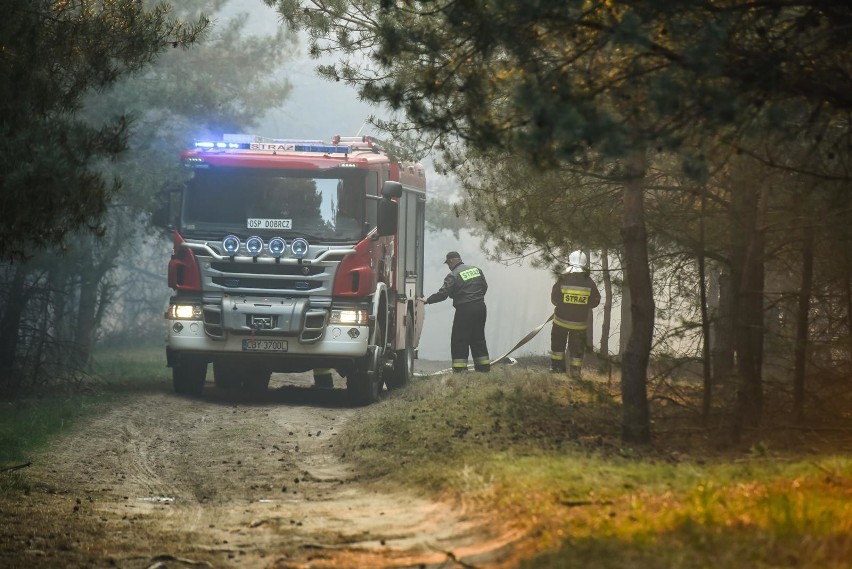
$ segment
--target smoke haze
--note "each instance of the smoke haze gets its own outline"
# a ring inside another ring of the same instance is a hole
[[[465,262],[478,266],[484,271],[489,284],[486,302],[488,309],[486,332],[490,356],[495,358],[503,355],[528,333],[543,323],[552,312],[549,296],[553,280],[549,271],[531,268],[527,261],[507,266],[486,259],[477,238],[461,233],[459,240],[449,231],[426,233],[424,290],[427,295],[437,291],[448,271],[442,260],[449,249],[459,251]],[[316,76],[314,68],[325,61],[312,59],[307,54],[307,40],[302,37],[294,49],[296,58],[282,72],[292,85],[292,91],[282,108],[266,115],[258,134],[284,138],[329,139],[334,135],[374,134],[365,123],[371,115],[383,115],[383,110],[359,100],[355,88],[342,83],[323,80]],[[449,299],[441,303],[427,306],[418,355],[422,359],[450,361],[450,334],[454,312]],[[240,12],[250,13],[249,27],[255,34],[271,34],[281,25],[274,10],[258,2],[250,4],[238,3],[223,10],[220,17],[226,19]],[[528,343],[512,355],[549,354],[550,324]],[[597,309],[595,316],[595,345],[599,342],[601,317]],[[436,176],[428,159],[423,162],[427,170],[427,183]],[[612,312],[617,315],[617,303]],[[617,337],[610,345],[617,345]],[[440,195],[445,200],[452,196]]]

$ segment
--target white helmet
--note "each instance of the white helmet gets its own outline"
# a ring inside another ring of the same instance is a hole
[[[566,272],[572,273],[575,272],[580,272],[585,270],[588,262],[587,257],[582,251],[577,250],[570,253],[569,258],[569,266]]]

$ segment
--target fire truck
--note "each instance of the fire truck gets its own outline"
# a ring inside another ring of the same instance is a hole
[[[376,401],[384,388],[403,388],[411,379],[424,317],[423,268],[426,187],[423,165],[395,160],[377,139],[334,136],[331,141],[279,139],[241,134],[200,141],[182,154],[182,163],[193,171],[190,179],[180,190],[168,222],[173,231],[173,253],[168,266],[168,284],[173,291],[165,317],[168,323],[166,354],[177,394],[198,395],[204,388],[209,363],[217,389],[263,392],[268,388],[272,373],[297,373],[320,369],[333,370],[346,379],[346,391],[353,403],[364,405]]]

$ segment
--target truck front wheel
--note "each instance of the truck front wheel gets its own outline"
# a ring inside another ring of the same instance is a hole
[[[173,383],[174,391],[181,395],[196,396],[200,395],[203,389],[206,377],[207,367],[207,362],[202,359],[184,356],[172,367]]]
[[[382,350],[377,346],[369,346],[367,355],[360,359],[347,377],[347,391],[352,401],[357,405],[368,405],[378,401],[381,388],[383,384],[382,375]]]
[[[407,313],[404,321],[405,333],[405,344],[403,349],[395,351],[395,357],[394,366],[392,372],[388,373],[385,382],[389,389],[396,389],[404,387],[409,383],[413,375],[414,357],[414,332],[413,319],[411,313]]]

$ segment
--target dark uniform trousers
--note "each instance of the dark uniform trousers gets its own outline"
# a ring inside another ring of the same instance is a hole
[[[486,304],[482,301],[473,301],[456,306],[451,335],[451,351],[453,372],[467,371],[468,353],[472,355],[476,371],[490,371],[490,358],[488,352],[484,329],[487,316]]]
[[[600,303],[600,294],[593,280],[583,272],[568,272],[559,276],[551,291],[551,301],[555,308],[551,337],[551,358],[552,370],[558,372],[566,372],[565,351],[567,339],[570,374],[579,378],[586,349],[586,338],[590,311]]]
[[[587,345],[586,343],[587,329],[571,329],[557,325],[553,325],[551,332],[551,352],[552,370],[566,372],[566,363],[564,357],[567,343],[567,350],[571,360],[570,363],[572,369],[576,374],[582,365]]]

